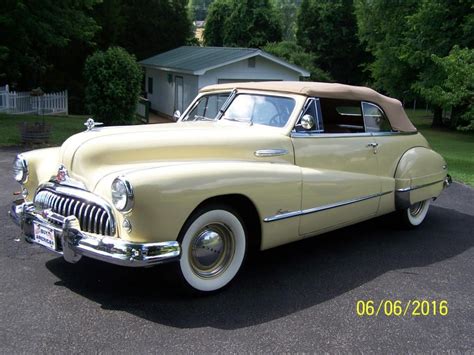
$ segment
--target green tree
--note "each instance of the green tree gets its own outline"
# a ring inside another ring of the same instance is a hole
[[[188,4],[189,11],[192,15],[191,20],[199,21],[203,21],[205,20],[207,15],[208,9],[213,0],[190,0]]]
[[[205,45],[214,46],[249,47],[259,48],[270,42],[277,42],[281,40],[282,36],[281,25],[275,9],[269,0],[244,0],[240,1],[222,0],[215,0],[209,8],[204,34]]]
[[[434,126],[442,125],[441,114],[441,107],[434,101],[432,96],[423,94],[430,92],[431,88],[438,86],[445,79],[436,58],[447,57],[455,45],[463,47],[472,48],[474,44],[474,7],[470,1],[451,1],[447,2],[443,0],[424,0],[419,3],[418,10],[406,18],[409,28],[406,34],[406,41],[402,49],[402,57],[418,75],[411,87],[434,105]],[[462,116],[462,109],[454,106],[453,110]]]
[[[440,57],[432,54],[431,59],[434,63],[442,79],[435,84],[428,87],[418,83],[415,84],[415,90],[418,90],[422,96],[434,104],[446,110],[451,109],[451,125],[460,129],[467,129],[474,130],[474,49],[470,49],[466,48],[462,49],[458,46],[455,46],[447,57]]]
[[[301,3],[301,0],[274,0],[274,6],[278,11],[278,15],[281,20],[282,30],[282,38],[286,41],[295,41],[296,25],[296,21],[298,9]]]
[[[136,105],[138,100],[143,75],[141,69],[137,63],[135,57],[120,47],[111,47],[106,52],[98,51],[86,59],[84,74],[86,85],[86,107],[95,118],[107,124],[127,124],[132,122]]]
[[[278,57],[283,58],[290,63],[297,65],[307,70],[311,73],[310,80],[315,81],[328,82],[332,81],[330,75],[314,65],[316,58],[314,54],[305,52],[302,47],[291,41],[283,41],[278,43],[270,43],[263,47],[263,50]]]
[[[211,46],[224,46],[224,27],[228,17],[232,10],[232,2],[229,0],[216,0],[208,7],[208,14],[206,20],[204,32],[204,44]]]
[[[441,119],[441,107],[433,95],[431,89],[441,85],[445,79],[445,73],[440,69],[440,65],[436,58],[445,58],[456,44],[470,49],[474,43],[474,20],[472,2],[460,0],[447,2],[442,0],[407,0],[403,2],[387,0],[356,0],[356,11],[359,27],[359,35],[375,59],[369,69],[377,87],[398,98],[414,98],[417,94],[421,96],[434,106],[434,126],[442,124]]]
[[[29,89],[36,86],[42,85],[45,79],[45,74],[51,69],[52,65],[48,58],[50,53],[65,48],[73,41],[80,44],[91,44],[94,35],[99,28],[89,13],[98,0],[59,1],[49,0],[2,0],[0,4],[0,80],[7,81],[11,84],[17,82],[19,88]]]
[[[368,58],[357,37],[357,24],[354,12],[353,0],[303,0],[300,7],[297,18],[297,28],[296,33],[297,43],[307,51],[315,54],[317,58],[316,65],[330,74],[338,82],[357,84],[364,82],[365,78],[361,66]]]
[[[177,47],[186,44],[188,39],[192,36],[192,25],[187,10],[187,0],[171,0],[167,1],[159,0],[123,0],[123,7],[122,14],[124,18],[124,23],[123,28],[120,32],[117,44],[136,56],[140,60]]]
[[[124,0],[103,0],[94,7],[93,16],[96,22],[100,26],[100,30],[96,34],[95,41],[99,49],[106,49],[111,46],[119,46],[121,39],[125,36],[124,31],[130,26],[127,22],[127,17]]]
[[[373,80],[372,84],[375,88],[385,92],[392,96],[407,100],[415,98],[411,86],[416,77],[416,73],[411,68],[409,64],[403,60],[402,53],[402,46],[408,27],[406,17],[415,11],[418,0],[406,0],[402,3],[397,1],[387,0],[356,0],[355,5],[358,24],[358,31],[359,37],[373,57],[373,61],[366,66]]]

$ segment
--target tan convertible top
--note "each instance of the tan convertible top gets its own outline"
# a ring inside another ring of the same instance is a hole
[[[332,83],[311,82],[297,81],[275,81],[271,82],[253,82],[231,83],[213,85],[202,88],[199,92],[206,92],[219,90],[244,89],[269,91],[285,93],[300,94],[315,97],[345,99],[371,102],[380,106],[385,112],[390,122],[393,129],[397,131],[408,132],[416,131],[416,129],[407,116],[400,101],[380,94],[372,89],[366,87],[354,86]]]

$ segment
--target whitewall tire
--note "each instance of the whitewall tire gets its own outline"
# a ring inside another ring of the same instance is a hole
[[[234,279],[243,264],[247,244],[245,226],[236,212],[226,206],[210,206],[195,213],[185,225],[179,239],[181,243],[181,255],[179,263],[179,270],[186,285],[199,292],[211,292],[221,289]]]
[[[419,226],[424,220],[428,212],[431,199],[426,199],[428,200],[421,201],[412,205],[408,209],[398,211],[401,218],[401,222],[403,226],[411,228]]]

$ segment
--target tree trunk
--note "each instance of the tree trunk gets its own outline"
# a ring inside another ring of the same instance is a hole
[[[442,108],[438,106],[435,106],[433,110],[433,116],[432,127],[441,127],[443,126],[442,117]]]

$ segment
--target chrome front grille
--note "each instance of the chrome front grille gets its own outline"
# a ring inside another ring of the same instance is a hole
[[[95,196],[85,191],[67,188],[61,188],[62,192],[51,189],[41,189],[35,194],[34,202],[36,207],[42,209],[51,209],[52,211],[65,217],[71,216],[75,216],[78,220],[82,231],[109,236],[113,236],[115,232],[113,215],[105,203],[101,201]],[[87,195],[94,196],[93,200],[89,199]]]

